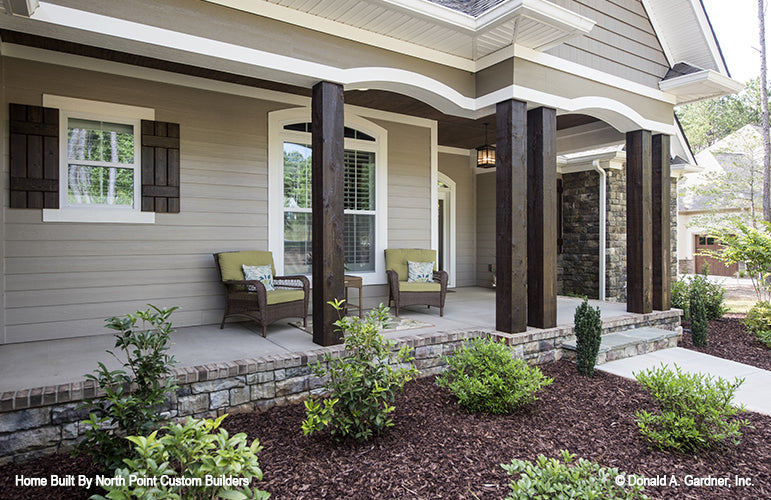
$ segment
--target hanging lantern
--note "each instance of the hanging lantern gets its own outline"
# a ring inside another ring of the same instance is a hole
[[[477,168],[491,168],[495,167],[495,147],[488,144],[487,141],[487,129],[488,123],[484,123],[485,129],[485,144],[482,146],[476,148],[477,154]]]

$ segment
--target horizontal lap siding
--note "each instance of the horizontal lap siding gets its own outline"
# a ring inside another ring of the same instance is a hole
[[[465,156],[448,154],[439,154],[439,171],[452,179],[456,184],[456,248],[456,287],[476,286],[476,262],[477,258],[476,239],[476,219],[475,174],[470,166],[469,157]]]
[[[41,210],[9,209],[4,203],[5,331],[0,340],[8,343],[112,333],[104,328],[104,318],[147,308],[148,302],[162,307],[181,306],[172,318],[176,327],[219,323],[224,305],[211,253],[219,251],[268,248],[268,209],[267,131],[268,113],[286,105],[37,63],[4,58],[6,102],[40,104],[42,93],[153,108],[157,120],[181,124],[180,214],[156,214],[154,224],[41,223]],[[389,246],[430,247],[430,134],[428,129],[382,121],[389,134]],[[387,298],[387,286],[365,287],[364,306],[371,307]],[[0,187],[7,198],[9,171],[6,153]]]
[[[641,0],[554,0],[555,3],[598,22],[589,34],[571,40],[546,52],[589,67],[656,88],[659,82],[667,72],[669,65],[642,4]]]
[[[384,122],[376,122],[380,125],[388,129],[388,248],[431,248],[431,239],[430,132],[427,128]]]
[[[496,174],[492,172],[477,175],[476,215],[477,227],[477,250],[476,281],[478,286],[491,287],[492,274],[488,266],[495,263],[496,245],[495,237],[496,233]]]
[[[4,208],[5,228],[5,342],[16,342],[110,333],[104,328],[104,318],[146,308],[148,304],[182,307],[172,316],[175,326],[218,323],[224,306],[211,252],[239,249],[267,248],[267,113],[278,106],[255,100],[10,59],[5,60],[6,101],[38,103],[43,93],[155,108],[157,120],[181,123],[181,214],[157,214],[154,225],[42,223],[39,210],[19,210]],[[7,160],[4,165],[3,190],[7,189]]]

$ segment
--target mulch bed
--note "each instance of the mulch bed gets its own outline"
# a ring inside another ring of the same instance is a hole
[[[690,333],[685,332],[678,346],[701,352],[718,357],[742,363],[766,370],[771,370],[771,350],[763,344],[752,334],[747,332],[741,321],[747,315],[741,314],[729,314],[720,319],[709,321],[708,346],[703,348],[693,346]],[[683,322],[684,328],[689,328],[689,323]]]
[[[572,363],[561,361],[541,368],[555,382],[541,392],[541,399],[525,411],[509,416],[472,415],[459,410],[449,392],[435,386],[433,377],[410,382],[397,400],[395,426],[370,443],[336,443],[324,435],[303,436],[300,427],[305,412],[302,404],[274,408],[262,413],[231,415],[223,424],[232,432],[246,432],[251,439],[259,438],[264,448],[259,455],[265,478],[259,487],[271,493],[273,499],[502,499],[508,494],[509,477],[499,465],[515,458],[534,460],[540,453],[557,458],[562,448],[603,465],[648,477],[663,476],[677,480],[678,486],[647,487],[646,492],[654,498],[701,499],[732,498],[771,498],[771,417],[750,413],[746,415],[755,428],[745,429],[741,445],[686,455],[650,450],[633,422],[636,409],[654,409],[653,401],[636,382],[598,371],[593,379],[578,376]],[[85,498],[91,492],[70,488],[27,489],[13,487],[14,475],[43,476],[54,473],[96,475],[86,459],[74,461],[65,456],[56,456],[0,467],[0,498]],[[749,478],[751,487],[685,486],[688,477],[709,478]]]

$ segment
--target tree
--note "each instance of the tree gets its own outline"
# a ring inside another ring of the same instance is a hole
[[[769,125],[768,92],[761,92],[761,112],[762,116],[761,133],[763,138],[764,152],[764,157],[763,208],[764,220],[771,222],[771,140],[769,137]],[[759,35],[760,41],[760,55],[761,61],[760,78],[761,88],[767,88],[767,67],[765,33],[765,0],[758,0]]]
[[[692,205],[691,209],[707,210],[709,212],[693,217],[692,225],[714,231],[743,224],[756,227],[762,218],[762,186],[763,182],[762,161],[763,154],[762,141],[757,127],[751,125],[745,127],[723,140],[720,146],[714,145],[709,151],[714,161],[710,161],[701,154],[699,162],[706,167],[705,171],[688,178],[682,185],[681,191],[684,198],[684,203]],[[710,165],[720,166],[711,168]]]

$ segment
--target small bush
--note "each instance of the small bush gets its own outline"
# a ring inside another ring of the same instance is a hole
[[[394,423],[390,415],[395,409],[393,405],[396,393],[402,390],[404,384],[415,376],[417,371],[411,364],[411,349],[405,345],[395,356],[392,352],[395,343],[385,339],[380,332],[389,321],[388,308],[381,304],[379,308],[373,309],[363,318],[345,317],[334,323],[343,331],[346,354],[343,358],[333,358],[327,353],[325,365],[318,363],[314,368],[314,374],[327,380],[325,386],[329,396],[321,402],[317,399],[310,399],[305,402],[307,419],[301,425],[306,436],[327,427],[334,438],[354,438],[362,441],[379,434]],[[340,312],[342,301],[330,303]],[[393,364],[401,365],[394,369]]]
[[[171,393],[177,388],[176,381],[172,375],[173,356],[167,354],[170,344],[169,336],[174,331],[168,317],[178,308],[162,309],[151,306],[148,310],[108,319],[106,327],[115,331],[115,346],[123,351],[125,370],[108,370],[102,362],[98,363],[99,369],[93,374],[86,375],[87,379],[95,381],[105,393],[105,397],[82,403],[79,407],[92,409],[88,420],[83,421],[86,427],[85,439],[79,446],[76,452],[90,454],[96,462],[110,472],[123,464],[122,459],[131,455],[131,444],[122,436],[131,435],[144,435],[155,429],[161,420],[163,407]],[[121,361],[112,351],[106,352]]]
[[[691,288],[689,305],[690,319],[690,325],[692,336],[693,344],[698,347],[706,347],[708,343],[708,331],[709,327],[706,308],[702,292],[699,287],[695,286]]]
[[[262,474],[256,454],[261,450],[258,439],[248,446],[246,434],[240,433],[230,437],[227,431],[222,428],[215,434],[226,414],[214,420],[200,420],[188,418],[185,424],[172,424],[162,428],[163,435],[159,438],[157,430],[146,436],[130,436],[126,439],[132,444],[136,453],[136,458],[124,460],[126,466],[116,470],[115,477],[124,479],[106,488],[109,499],[141,499],[152,498],[175,499],[210,499],[214,498],[243,499],[267,499],[270,495],[251,486],[252,479],[262,480]],[[130,480],[131,476],[150,479],[149,485]],[[94,495],[91,499],[106,500],[104,496]]]
[[[748,331],[756,336],[758,340],[771,349],[771,303],[764,301],[756,303],[749,311],[743,322]]]
[[[544,455],[540,455],[535,462],[519,460],[512,460],[511,464],[501,464],[507,473],[513,476],[519,473],[519,480],[509,482],[512,491],[506,498],[510,500],[529,500],[534,498],[551,499],[648,499],[642,492],[642,487],[636,484],[628,485],[626,479],[626,474],[615,468],[605,468],[596,463],[581,458],[573,465],[574,455],[562,449],[562,462],[558,459],[547,459]],[[623,481],[616,478],[623,477]]]
[[[676,308],[683,310],[683,320],[689,320],[690,282],[688,279],[682,279],[680,280],[673,280],[671,284],[671,307]]]
[[[588,304],[588,299],[584,298],[582,304],[576,308],[574,317],[577,345],[576,360],[578,372],[585,376],[593,376],[594,370],[601,341],[602,324],[601,319],[601,313],[599,308],[593,308]]]
[[[704,275],[696,275],[695,277],[673,281],[671,287],[671,306],[684,310],[683,320],[690,321],[691,317],[690,312],[690,298],[694,288],[701,294],[705,309],[709,320],[719,319],[723,317],[727,310],[724,303],[724,290],[720,284],[710,282]]]
[[[694,451],[727,441],[738,445],[742,427],[749,425],[748,421],[734,418],[745,409],[741,408],[730,405],[734,394],[743,382],[743,379],[737,379],[732,383],[722,378],[713,379],[713,377],[701,374],[685,374],[675,365],[675,372],[663,366],[636,374],[636,378],[651,395],[658,401],[661,414],[655,415],[643,410],[636,413],[638,426],[643,435],[657,448],[686,452]]]
[[[448,388],[458,399],[459,404],[470,411],[494,414],[504,414],[509,413],[535,401],[537,391],[552,383],[552,379],[545,377],[538,367],[531,367],[523,360],[514,358],[511,351],[502,340],[498,342],[488,338],[479,338],[471,340],[445,360],[450,368],[437,379],[437,385]]]

